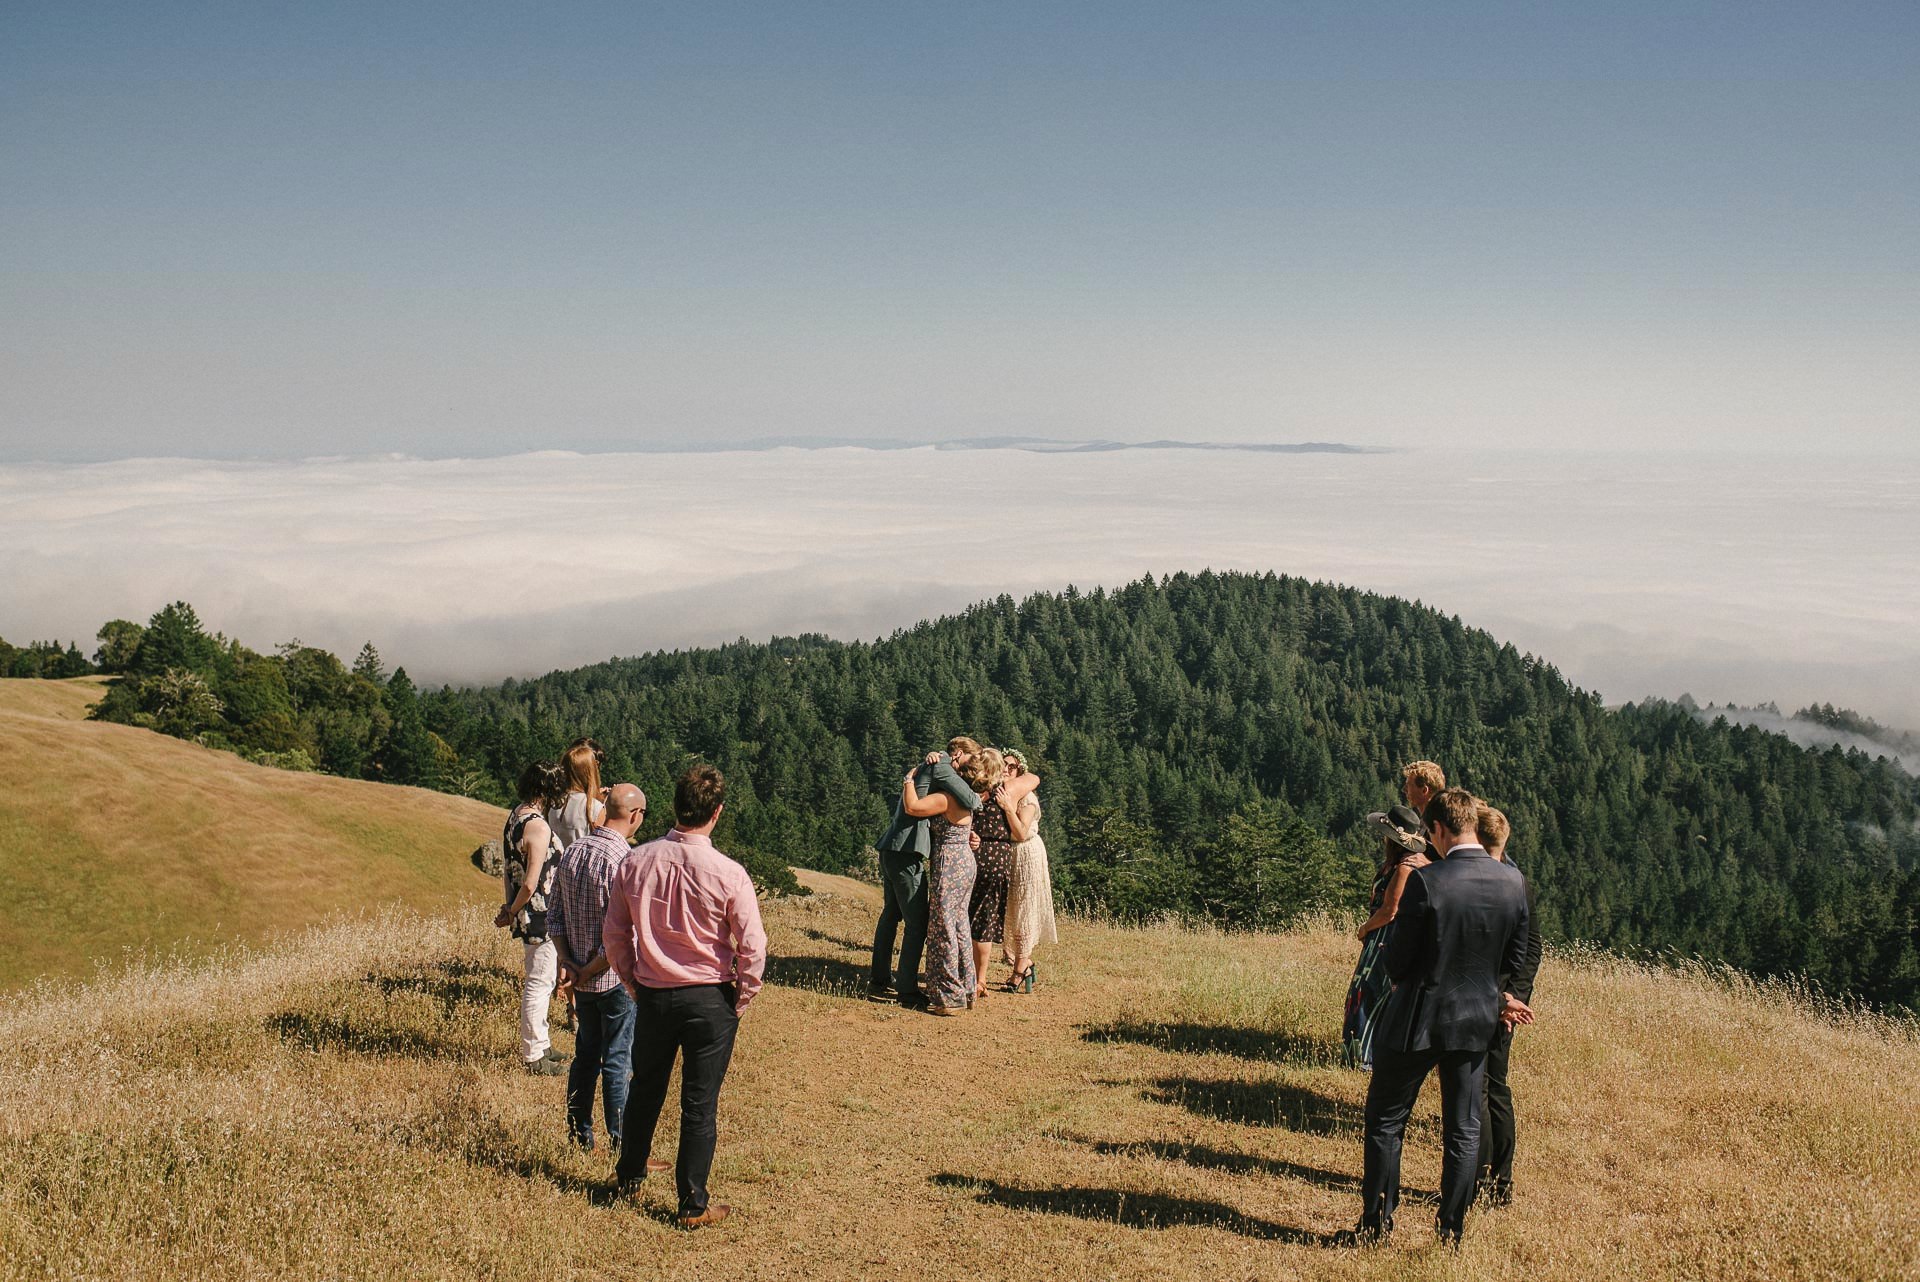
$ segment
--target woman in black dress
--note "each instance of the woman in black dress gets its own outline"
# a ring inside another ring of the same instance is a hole
[[[997,784],[982,800],[973,822],[979,843],[976,851],[977,873],[969,902],[976,977],[976,999],[985,995],[987,969],[994,946],[1003,943],[1005,919],[1017,844],[1007,822],[1006,814],[1038,786],[1038,776],[1028,773]],[[999,749],[985,748],[981,754],[990,758],[990,774],[998,781],[1005,776],[1005,757]]]

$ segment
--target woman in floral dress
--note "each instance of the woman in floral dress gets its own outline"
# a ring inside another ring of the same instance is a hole
[[[969,845],[974,813],[945,792],[933,791],[923,798],[917,795],[912,772],[903,781],[902,810],[909,816],[931,819],[932,850],[929,857],[928,928],[925,954],[927,1010],[934,1015],[953,1016],[970,1007],[976,995],[977,984],[969,917],[970,900],[976,873],[975,859]],[[988,795],[999,782],[1003,763],[983,752],[970,758],[958,771],[976,795]]]

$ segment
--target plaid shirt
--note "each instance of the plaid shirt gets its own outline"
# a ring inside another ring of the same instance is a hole
[[[611,881],[631,852],[625,840],[613,831],[597,825],[567,848],[559,859],[548,916],[549,934],[562,950],[562,960],[585,968],[604,952],[602,932]],[[620,977],[610,968],[576,986],[578,991],[606,993],[620,986]]]

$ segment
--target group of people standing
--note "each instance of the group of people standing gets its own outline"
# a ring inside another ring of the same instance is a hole
[[[1445,1151],[1437,1226],[1443,1241],[1458,1242],[1467,1210],[1477,1198],[1495,1206],[1511,1204],[1516,1125],[1507,1068],[1515,1028],[1533,1021],[1530,1002],[1543,951],[1530,888],[1506,851],[1512,828],[1505,814],[1462,788],[1450,788],[1438,763],[1418,760],[1403,770],[1403,804],[1368,816],[1383,845],[1366,919],[1357,932],[1363,946],[1347,996],[1342,1042],[1349,1065],[1373,1071],[1367,1098],[1362,1214],[1351,1240],[1376,1243],[1390,1234],[1398,1201],[1401,1139],[1422,1083],[1436,1069],[1440,1077]]]
[[[993,946],[999,945],[1009,971],[1000,987],[1010,993],[1031,994],[1036,984],[1034,949],[1057,940],[1048,857],[1040,832],[1039,777],[1019,750],[984,747],[961,735],[906,773],[887,828],[876,841],[884,903],[873,942],[869,995],[936,1016],[955,1017],[986,998]],[[894,963],[895,938],[900,939],[897,969]],[[919,977],[924,953],[925,983]]]
[[[743,867],[714,848],[710,837],[724,807],[725,783],[717,768],[696,764],[675,781],[673,826],[661,839],[634,846],[648,800],[635,784],[601,785],[604,752],[582,738],[557,761],[527,766],[503,833],[505,901],[495,919],[524,945],[519,1057],[529,1074],[567,1077],[566,1120],[575,1143],[593,1149],[596,1087],[623,1195],[669,1165],[652,1157],[652,1142],[675,1061],[682,1059],[681,1128],[675,1169],[679,1224],[695,1228],[727,1218],[729,1208],[708,1198],[718,1101],[741,1015],[761,986],[767,946],[753,884]],[[1532,1022],[1531,995],[1542,952],[1528,885],[1506,851],[1511,825],[1500,811],[1447,780],[1434,761],[1405,767],[1402,804],[1368,817],[1383,846],[1346,1007],[1343,1038],[1349,1063],[1372,1071],[1366,1102],[1362,1214],[1350,1240],[1381,1242],[1394,1226],[1403,1133],[1424,1079],[1439,1072],[1445,1138],[1438,1223],[1441,1238],[1457,1243],[1476,1194],[1497,1206],[1511,1201],[1515,1125],[1507,1068],[1514,1028]],[[957,737],[907,772],[877,847],[885,902],[873,940],[871,996],[935,1015],[954,1017],[985,999],[993,947],[1000,946],[1007,992],[1033,992],[1035,948],[1057,940],[1046,848],[1040,836],[1039,778],[1022,754]],[[562,980],[571,982],[577,1027],[573,1061],[552,1049],[546,1028],[552,997]]]
[[[674,826],[658,840],[632,845],[648,811],[647,795],[634,784],[600,785],[604,754],[591,739],[581,739],[556,763],[533,763],[522,772],[503,834],[505,900],[494,922],[522,941],[525,965],[521,1005],[521,1063],[533,1076],[567,1076],[566,1121],[575,1143],[593,1149],[596,1086],[621,1192],[630,1197],[648,1176],[671,1168],[652,1156],[652,1143],[676,1059],[682,1060],[681,1123],[675,1169],[679,1224],[693,1229],[724,1220],[731,1209],[709,1199],[707,1185],[717,1138],[717,1104],[741,1016],[762,985],[767,946],[754,887],[744,867],[714,848],[710,837],[725,807],[725,782],[719,770],[703,763],[687,770],[674,782]],[[573,1059],[552,1050],[547,1027],[552,997],[563,977],[571,983],[577,1034]]]

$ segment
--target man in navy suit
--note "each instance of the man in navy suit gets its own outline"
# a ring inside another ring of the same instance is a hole
[[[1362,1212],[1354,1240],[1380,1242],[1391,1230],[1399,1196],[1402,1140],[1410,1113],[1428,1073],[1439,1071],[1445,1148],[1437,1229],[1443,1240],[1457,1245],[1474,1192],[1487,1050],[1504,1022],[1531,1023],[1531,1011],[1501,987],[1501,976],[1522,970],[1528,941],[1526,881],[1513,867],[1490,859],[1477,834],[1477,798],[1455,786],[1431,799],[1424,816],[1439,861],[1409,875],[1385,960],[1394,983],[1375,1036],[1375,1066],[1367,1097]]]

